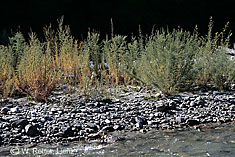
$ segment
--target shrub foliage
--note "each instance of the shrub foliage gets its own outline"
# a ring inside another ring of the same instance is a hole
[[[0,94],[5,97],[10,96],[16,87],[18,91],[30,95],[40,101],[46,101],[51,92],[57,87],[65,84],[80,87],[85,94],[90,94],[100,88],[111,86],[116,87],[120,85],[134,85],[155,86],[161,91],[166,94],[174,94],[180,91],[189,89],[191,86],[212,84],[219,90],[228,90],[234,82],[235,74],[235,59],[230,59],[227,53],[229,45],[229,39],[232,33],[226,33],[228,25],[227,23],[221,33],[212,34],[213,22],[211,18],[208,29],[208,34],[204,36],[199,35],[197,29],[191,33],[182,29],[174,29],[171,31],[162,29],[154,30],[151,35],[142,36],[141,32],[138,37],[133,36],[129,39],[127,36],[111,34],[111,36],[101,41],[99,32],[89,31],[85,40],[81,41],[76,40],[72,35],[69,26],[63,26],[63,16],[58,22],[58,27],[56,31],[50,26],[44,28],[45,40],[39,40],[35,33],[30,33],[28,43],[21,32],[17,32],[13,37],[9,37],[9,46],[0,45]]]
[[[13,85],[14,81],[13,79],[15,74],[13,66],[13,57],[8,48],[4,46],[0,46],[0,94],[4,97],[6,97],[12,93],[13,89]]]
[[[141,62],[143,69],[143,75],[144,82],[149,83],[147,84],[153,85],[160,89],[163,93],[172,94],[178,91],[182,88],[185,88],[185,86],[189,86],[190,81],[192,81],[194,73],[192,66],[194,61],[193,60],[197,52],[197,40],[196,35],[183,31],[182,29],[174,30],[171,32],[163,30],[158,30],[150,36],[146,44],[145,52],[146,53],[142,55]]]

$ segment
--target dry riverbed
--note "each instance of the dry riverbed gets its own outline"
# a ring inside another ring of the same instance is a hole
[[[122,140],[122,137],[112,136],[114,132],[137,132],[144,133],[155,130],[172,131],[192,127],[200,130],[199,126],[211,123],[223,123],[235,121],[235,91],[222,92],[214,91],[197,91],[180,93],[174,96],[170,96],[164,95],[152,89],[148,89],[140,87],[129,86],[124,88],[110,89],[101,92],[102,94],[95,95],[98,91],[89,93],[99,99],[88,99],[87,95],[81,95],[79,90],[75,89],[69,91],[66,86],[55,91],[49,99],[49,103],[42,103],[33,101],[26,97],[1,99],[0,128],[0,146],[33,144],[46,143],[44,144],[63,143],[85,140],[89,142],[94,141],[98,141],[102,143],[110,143]]]

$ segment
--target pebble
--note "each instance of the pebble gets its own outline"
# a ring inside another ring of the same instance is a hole
[[[37,127],[30,124],[29,124],[25,126],[25,132],[27,135],[32,137],[36,136],[40,134]]]
[[[3,107],[1,110],[2,115],[3,114],[7,114],[9,110],[10,111],[11,110],[7,107]]]
[[[11,112],[15,113],[19,113],[20,111],[19,112],[20,108],[17,106],[15,107],[10,109]]]
[[[187,93],[183,95],[173,96],[168,96],[161,93],[156,94],[157,99],[151,100],[145,100],[146,92],[142,88],[141,92],[125,92],[122,97],[111,99],[95,101],[87,103],[72,95],[63,95],[63,92],[50,97],[50,104],[46,104],[34,102],[29,103],[23,98],[13,100],[12,102],[1,108],[0,119],[0,145],[13,145],[18,143],[27,144],[38,142],[56,143],[66,141],[74,141],[84,139],[98,139],[109,142],[118,141],[115,137],[107,135],[115,131],[138,131],[145,134],[150,129],[157,129],[166,130],[199,125],[201,123],[207,123],[216,122],[225,123],[235,120],[235,96],[234,92],[216,92],[218,91],[203,93]]]
[[[166,112],[169,110],[169,107],[163,104],[158,104],[156,107],[157,111]]]
[[[20,127],[24,128],[28,123],[29,125],[29,121],[26,119],[21,119],[17,120],[12,123],[12,127]]]
[[[110,124],[111,122],[108,118],[107,120],[106,118],[105,123]]]

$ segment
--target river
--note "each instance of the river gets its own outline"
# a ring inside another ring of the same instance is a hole
[[[235,122],[218,125],[215,124],[204,127],[198,127],[201,129],[195,129],[193,128],[185,130],[171,132],[153,131],[146,133],[138,133],[132,132],[123,134],[115,133],[115,136],[125,137],[125,139],[121,141],[111,144],[89,143],[82,142],[72,143],[63,146],[49,145],[43,145],[18,147],[0,147],[0,156],[68,156],[136,156],[176,156],[189,157],[193,156],[208,157],[206,156],[219,157],[221,156],[226,157],[235,157],[235,123]]]

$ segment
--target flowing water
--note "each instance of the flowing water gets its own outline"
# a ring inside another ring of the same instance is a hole
[[[22,147],[0,147],[0,156],[92,156],[159,156],[181,156],[185,157],[192,156],[210,156],[214,157],[218,156],[229,157],[235,157],[235,122],[219,125],[213,125],[201,128],[202,129],[188,129],[183,131],[167,132],[154,131],[146,133],[134,133],[116,134],[114,135],[124,137],[126,139],[113,144],[103,144],[93,143],[89,144],[83,142],[70,144],[65,146],[45,145],[41,145],[30,147],[26,146]]]

